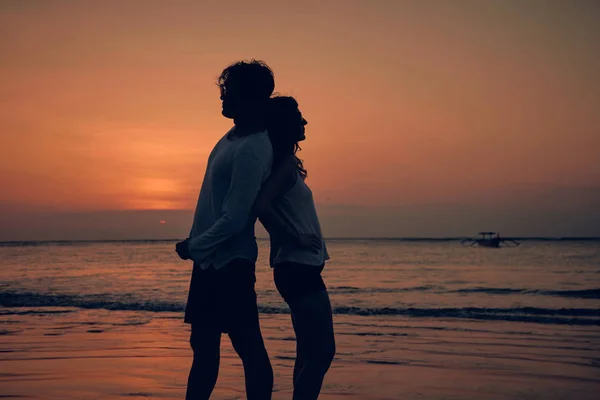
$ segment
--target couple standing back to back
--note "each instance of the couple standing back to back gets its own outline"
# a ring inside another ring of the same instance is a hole
[[[270,261],[277,289],[290,308],[296,339],[296,359],[294,367],[294,400],[309,400],[318,398],[324,377],[336,352],[330,301],[321,273],[328,257],[311,191],[305,182],[307,174],[300,159],[296,155],[300,141],[305,139],[305,121],[294,98],[281,96],[271,98],[275,85],[272,70],[263,62],[252,60],[237,62],[225,68],[218,79],[223,116],[234,120],[234,126],[215,146],[209,157],[189,238],[177,244],[176,251],[182,259],[194,261],[184,322],[192,324],[190,342],[194,356],[188,380],[186,400],[209,399],[216,383],[219,369],[221,334],[227,333],[235,350],[243,362],[248,400],[270,399],[273,387],[273,372],[260,330],[255,281],[255,266],[258,254],[254,225],[258,217],[270,235]]]

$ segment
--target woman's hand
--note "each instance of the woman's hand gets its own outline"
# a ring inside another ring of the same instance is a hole
[[[187,260],[191,259],[191,257],[188,246],[189,238],[177,243],[176,246],[176,251],[179,257],[183,260]]]

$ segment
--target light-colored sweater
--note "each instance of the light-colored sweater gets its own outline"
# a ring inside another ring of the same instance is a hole
[[[236,128],[232,128],[216,145],[210,155],[196,208],[188,246],[194,263],[204,269],[211,267],[219,269],[238,257],[256,262],[258,253],[254,230],[256,217],[251,214],[253,206],[262,184],[267,178],[270,172],[272,161],[272,148],[267,132],[263,132],[239,137],[234,134]]]
[[[314,251],[309,248],[301,248],[294,244],[279,240],[276,235],[271,234],[271,251],[270,260],[271,266],[275,267],[279,264],[289,262],[311,266],[322,266],[329,257],[321,229],[311,189],[307,185],[301,177],[299,173],[296,173],[295,182],[292,187],[276,199],[272,204],[274,211],[287,226],[297,235],[308,234],[314,235],[320,239],[321,245],[319,251]]]

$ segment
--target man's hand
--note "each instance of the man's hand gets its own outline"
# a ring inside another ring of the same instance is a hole
[[[311,234],[301,234],[298,239],[299,239],[299,245],[304,248],[308,248],[312,250],[313,252],[317,253],[320,251],[321,247],[321,240],[317,235]]]
[[[176,246],[176,251],[179,256],[182,260],[187,260],[191,259],[191,257],[188,246],[189,238],[177,243]]]

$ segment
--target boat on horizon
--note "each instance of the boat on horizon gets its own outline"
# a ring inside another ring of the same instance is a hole
[[[461,244],[466,245],[473,246],[477,245],[481,247],[493,248],[508,247],[515,247],[520,245],[520,242],[513,239],[501,238],[499,232],[479,232],[477,237],[474,237],[461,240]]]

